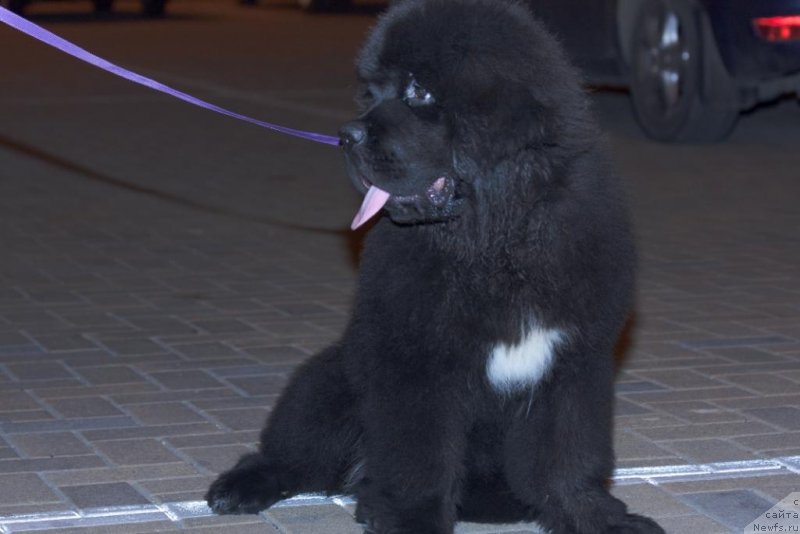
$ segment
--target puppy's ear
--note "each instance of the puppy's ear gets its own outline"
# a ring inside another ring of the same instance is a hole
[[[452,130],[454,134],[454,168],[466,179],[470,176],[486,175],[492,173],[498,165],[516,161],[527,168],[531,163],[520,161],[532,159],[539,160],[544,158],[544,147],[554,144],[553,114],[534,99],[524,87],[500,86],[484,92],[471,109],[454,116]]]

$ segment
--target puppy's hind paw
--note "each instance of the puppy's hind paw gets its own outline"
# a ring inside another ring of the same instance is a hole
[[[205,499],[212,511],[218,514],[255,514],[271,506],[276,502],[287,496],[280,488],[277,478],[264,464],[260,458],[250,457],[244,457],[233,469],[221,475],[214,481],[205,495]]]
[[[608,532],[615,534],[665,534],[665,531],[653,520],[647,517],[634,514],[626,514],[621,523],[613,526]]]

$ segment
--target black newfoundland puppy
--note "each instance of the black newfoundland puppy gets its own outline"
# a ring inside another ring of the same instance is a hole
[[[520,4],[501,0],[407,0],[394,6],[371,33],[358,61],[363,115],[341,129],[350,175],[366,199],[353,224],[358,226],[382,209],[388,216],[379,220],[366,239],[354,314],[342,339],[298,370],[270,416],[257,452],[247,455],[214,482],[205,498],[216,513],[255,513],[299,492],[348,493],[358,497],[357,518],[373,534],[450,534],[457,519],[489,522],[535,520],[548,531],[562,533],[663,533],[652,520],[632,514],[606,490],[612,471],[613,347],[632,302],[634,267],[632,236],[620,189],[578,79],[556,42]]]

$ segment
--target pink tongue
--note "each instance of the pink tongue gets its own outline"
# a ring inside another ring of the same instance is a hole
[[[384,191],[373,185],[369,189],[365,196],[361,206],[351,225],[351,229],[355,230],[376,214],[384,205],[388,200],[390,196],[389,192]]]

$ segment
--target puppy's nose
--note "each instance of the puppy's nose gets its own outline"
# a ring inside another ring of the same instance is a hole
[[[345,146],[355,145],[363,142],[366,137],[367,132],[365,123],[361,121],[351,121],[342,126],[339,132],[340,139],[340,143]]]

